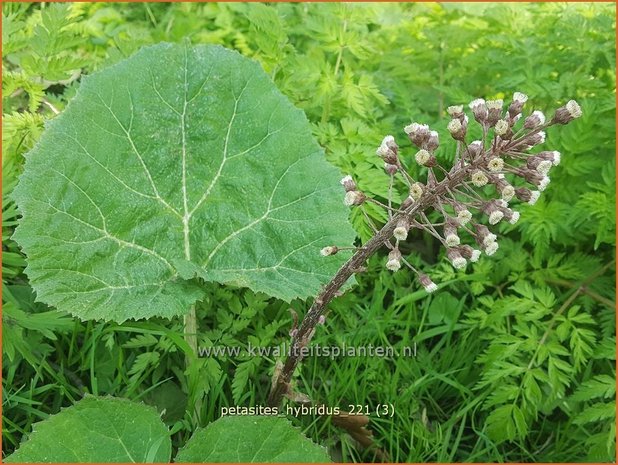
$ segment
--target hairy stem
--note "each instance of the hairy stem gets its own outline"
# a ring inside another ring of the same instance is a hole
[[[197,355],[198,351],[197,346],[197,326],[196,309],[194,304],[190,308],[189,313],[184,316],[184,336],[186,341],[192,350],[193,352],[193,356]],[[188,355],[187,359],[190,357]]]

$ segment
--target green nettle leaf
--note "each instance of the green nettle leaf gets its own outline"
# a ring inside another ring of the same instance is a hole
[[[325,448],[315,444],[305,437],[284,418],[276,417],[244,416],[231,416],[222,418],[195,433],[176,457],[175,461],[182,463],[224,463],[228,462],[243,463],[291,463],[296,462],[311,463],[332,462]]]
[[[257,63],[219,46],[194,46],[186,45],[161,44],[145,48],[132,57],[84,79],[77,94],[63,113],[52,121],[35,148],[27,156],[25,169],[14,194],[23,218],[14,236],[28,256],[27,274],[40,300],[83,318],[114,320],[181,315],[203,295],[196,278],[248,287],[287,301],[314,295],[342,263],[343,257],[321,257],[318,250],[325,245],[351,243],[355,234],[348,222],[337,171],[324,160],[323,151],[312,138],[307,118],[281,94]]]
[[[28,439],[16,452],[5,459],[6,463],[68,463],[93,462],[106,463],[115,462],[160,463],[169,462],[171,455],[171,442],[168,430],[154,408],[119,398],[89,396],[57,414],[35,425]]]

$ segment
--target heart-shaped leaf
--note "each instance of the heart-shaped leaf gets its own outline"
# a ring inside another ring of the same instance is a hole
[[[16,452],[6,458],[5,463],[108,463],[114,462],[159,463],[169,462],[171,454],[171,442],[168,430],[154,408],[122,399],[108,397],[104,398],[91,396],[35,425],[32,433]]]
[[[316,463],[332,462],[325,449],[315,444],[305,437],[284,418],[274,417],[248,416],[229,416],[220,419],[195,433],[179,453],[174,461],[185,463]]]
[[[288,301],[313,296],[341,264],[344,256],[319,257],[319,249],[326,245],[352,243],[354,233],[348,222],[337,171],[324,160],[323,152],[312,137],[306,117],[281,94],[257,63],[218,46],[185,45],[161,44],[145,48],[131,58],[84,79],[77,94],[62,115],[53,120],[34,149],[27,156],[25,169],[14,194],[23,217],[14,236],[28,256],[27,274],[40,300],[83,318],[118,320],[182,314],[203,295],[195,278],[245,286]]]

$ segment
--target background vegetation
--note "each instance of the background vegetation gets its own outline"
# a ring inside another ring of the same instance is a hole
[[[441,4],[49,4],[3,3],[3,131],[2,138],[3,238],[3,454],[12,452],[34,424],[89,393],[137,399],[158,406],[172,431],[175,447],[182,446],[195,428],[219,417],[221,405],[264,405],[275,360],[247,357],[198,359],[185,369],[181,321],[154,320],[122,323],[81,322],[35,302],[24,272],[25,258],[10,237],[19,215],[10,196],[26,153],[36,142],[47,121],[63,110],[79,86],[80,77],[128,56],[145,44],[189,38],[195,43],[219,43],[258,60],[282,91],[308,115],[328,159],[345,173],[354,173],[362,189],[384,198],[388,184],[374,150],[385,134],[394,133],[403,140],[401,128],[414,119],[445,129],[445,107],[480,97],[509,99],[513,91],[526,92],[534,108],[549,112],[572,97],[582,104],[584,116],[567,127],[549,130],[548,146],[563,153],[563,161],[552,173],[552,185],[535,206],[524,206],[519,224],[503,226],[500,252],[458,273],[440,258],[438,246],[431,237],[416,237],[417,260],[443,288],[429,297],[406,271],[395,274],[383,270],[383,257],[374,257],[359,286],[332,304],[331,316],[314,341],[319,344],[418,346],[417,358],[306,359],[297,379],[298,390],[329,406],[395,404],[394,418],[370,418],[375,445],[393,461],[611,461],[615,455],[615,17],[614,4]],[[259,294],[212,285],[198,311],[201,345],[271,345],[287,341],[291,322],[288,305]],[[363,449],[332,422],[320,417],[302,417],[294,420],[316,441],[329,446],[333,458],[347,461],[374,460],[375,451]],[[370,234],[362,216],[351,214],[353,223],[363,241]],[[440,154],[445,161],[453,154],[444,136]],[[307,308],[301,301],[291,305],[300,313]],[[378,210],[370,212],[377,223],[384,219]]]

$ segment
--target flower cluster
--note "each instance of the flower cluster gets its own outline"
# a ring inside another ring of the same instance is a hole
[[[446,110],[451,119],[446,128],[457,144],[454,164],[448,171],[437,162],[436,151],[440,145],[438,133],[427,125],[414,122],[403,129],[415,149],[414,162],[426,168],[427,177],[424,183],[412,177],[404,165],[398,145],[392,135],[385,136],[376,153],[383,160],[385,171],[390,177],[388,206],[360,191],[351,176],[344,177],[341,182],[345,189],[345,205],[361,207],[367,200],[388,209],[389,222],[381,229],[389,231],[389,238],[383,242],[390,250],[385,267],[394,272],[399,270],[403,264],[415,272],[421,285],[430,293],[438,288],[428,275],[416,270],[401,254],[400,243],[407,240],[410,230],[416,228],[434,236],[446,248],[446,256],[455,269],[464,269],[468,262],[476,262],[482,254],[493,255],[498,249],[497,237],[488,227],[504,222],[515,224],[521,215],[509,202],[518,201],[533,205],[550,182],[549,171],[560,162],[560,153],[556,151],[537,151],[536,148],[545,142],[545,128],[557,124],[566,124],[582,115],[580,106],[573,99],[557,110],[549,121],[541,111],[535,110],[523,119],[522,111],[529,97],[516,91],[507,107],[502,100],[474,99],[468,106],[472,114],[469,120],[463,105],[451,106]],[[391,192],[395,176],[399,177],[407,190],[407,196],[400,206],[392,206]],[[468,142],[469,124],[479,124],[482,135],[482,139]],[[322,250],[322,255],[332,255],[343,249],[330,245]],[[438,212],[440,219],[430,221],[427,214],[431,210]]]

